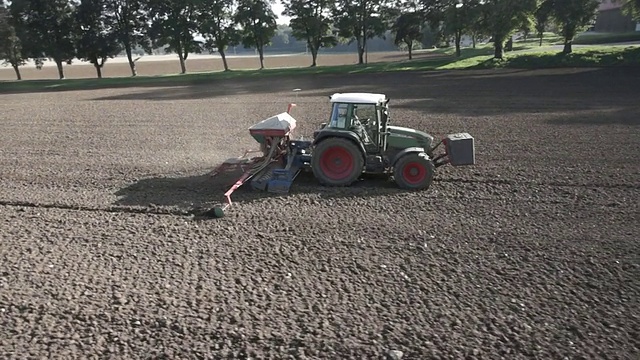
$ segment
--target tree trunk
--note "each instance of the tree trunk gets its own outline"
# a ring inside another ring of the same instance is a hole
[[[543,33],[540,33],[539,40],[539,45],[541,48],[543,41]]]
[[[570,26],[570,24],[565,24],[562,35],[563,35],[564,39],[564,47],[562,53],[565,54],[570,54],[572,51],[572,43],[576,33],[576,29],[574,26]]]
[[[505,50],[508,51],[513,51],[513,36],[511,36],[507,42],[506,47],[505,45]]]
[[[413,41],[407,43],[407,44],[409,56],[409,60],[412,60],[412,50],[413,46],[412,42]]]
[[[260,46],[258,48],[260,63],[260,70],[264,69],[264,61],[263,48],[264,47]]]
[[[55,60],[57,67],[58,71],[59,79],[64,79],[64,72],[63,67],[62,60],[58,59],[55,59]]]
[[[16,74],[17,80],[22,80],[21,74],[19,68],[20,67],[16,64],[12,64],[12,66]]]
[[[476,48],[477,36],[478,35],[474,34],[472,36],[472,44],[474,50]]]
[[[132,58],[132,52],[131,45],[127,43],[126,45],[125,43],[125,49],[129,64],[131,71],[133,77],[137,76],[137,72],[135,63]]]
[[[563,54],[568,54],[572,53],[572,40],[569,40],[565,39],[564,47],[563,50]]]
[[[360,65],[364,64],[364,47],[358,47],[358,64]]]
[[[223,62],[224,70],[225,71],[229,71],[229,69],[227,61],[225,51],[220,48],[218,48],[218,50],[221,56]]]
[[[187,70],[186,71],[186,66],[184,57],[182,52],[181,49],[178,53],[181,69],[181,74],[185,74]]]
[[[503,59],[504,53],[504,46],[503,48],[504,43],[504,39],[495,35],[494,36],[494,58],[497,59]]]
[[[461,33],[460,31],[456,31],[455,36],[455,43],[456,57],[460,57],[461,55]]]
[[[309,48],[311,52],[312,58],[312,63],[311,67],[316,67],[317,65],[317,61],[318,49],[313,46],[309,45]]]
[[[99,64],[95,63],[94,66],[96,69],[98,79],[101,79],[102,78],[102,74],[101,67]]]
[[[358,59],[358,65],[360,65],[364,64],[364,52],[365,46],[362,39],[358,37],[356,39],[357,43]]]

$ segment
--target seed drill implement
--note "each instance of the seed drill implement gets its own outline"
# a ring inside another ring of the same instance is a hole
[[[302,171],[311,171],[318,182],[324,186],[349,186],[363,174],[389,174],[400,188],[410,190],[427,190],[432,183],[436,168],[443,165],[462,166],[476,164],[474,138],[467,132],[450,134],[436,143],[433,136],[415,129],[390,125],[389,100],[385,94],[365,93],[336,93],[330,97],[330,115],[327,122],[323,122],[310,140],[294,140],[292,135],[296,127],[296,120],[290,114],[293,104],[284,112],[259,122],[249,128],[249,133],[260,146],[259,150],[247,151],[242,157],[228,159],[212,172],[214,176],[226,171],[242,169],[242,175],[224,195],[224,205],[211,209],[213,217],[222,217],[226,209],[232,204],[231,196],[234,191],[248,182],[253,189],[275,193],[288,193],[297,175]],[[443,150],[439,153],[434,152],[442,146]],[[250,153],[258,153],[253,158]]]

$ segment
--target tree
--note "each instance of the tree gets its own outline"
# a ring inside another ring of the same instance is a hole
[[[528,14],[522,18],[522,22],[518,27],[518,31],[522,33],[523,35],[523,40],[526,41],[531,33],[535,30],[535,18],[533,14]]]
[[[148,15],[146,8],[148,1],[144,0],[106,0],[105,5],[107,14],[114,18],[113,31],[118,41],[123,47],[127,57],[131,71],[133,77],[137,76],[135,61],[132,56],[132,49],[140,45],[147,53],[151,54],[151,42],[148,35],[149,33]]]
[[[76,55],[74,33],[75,26],[74,21],[74,5],[68,0],[12,0],[10,7],[10,11],[18,26],[24,30],[23,51],[31,58],[49,58],[54,60],[57,66],[60,79],[64,79],[63,62],[70,63]]]
[[[22,43],[18,35],[13,19],[4,4],[0,3],[0,58],[4,61],[3,64],[10,64],[15,71],[17,80],[21,80],[22,79],[19,67],[26,63],[22,50]]]
[[[638,20],[640,21],[640,0],[626,0],[625,4],[623,6],[623,12],[628,15],[632,17],[633,19]]]
[[[479,0],[475,0],[472,4],[473,6],[469,5],[466,14],[466,18],[468,22],[467,31],[471,37],[473,47],[475,50],[477,42],[482,38],[485,38],[487,34],[486,30],[487,29],[483,28],[481,6],[483,1]]]
[[[466,30],[469,23],[466,18],[465,14],[467,7],[463,3],[456,0],[448,0],[444,15],[444,25],[445,35],[454,34],[455,51],[456,57],[461,57],[461,37]]]
[[[335,8],[335,4],[333,0],[283,0],[284,10],[282,15],[291,17],[289,26],[291,27],[293,37],[299,40],[305,40],[312,57],[312,67],[317,66],[317,57],[319,49],[323,47],[331,47],[337,45],[337,40],[331,31],[331,12]]]
[[[113,18],[108,16],[104,11],[106,4],[106,0],[81,0],[76,12],[76,20],[78,36],[77,39],[77,58],[88,61],[96,68],[97,78],[102,78],[102,69],[107,59],[112,58],[122,51],[117,41],[117,34],[114,30]]]
[[[622,4],[622,12],[626,15],[632,17],[632,19],[640,21],[640,0],[611,0],[615,3]]]
[[[264,69],[264,47],[270,44],[270,40],[275,34],[277,28],[276,17],[268,0],[239,0],[238,9],[236,15],[236,22],[242,26],[242,42],[245,48],[255,48],[259,54],[260,65],[260,69]]]
[[[199,32],[205,39],[204,48],[211,50],[216,50],[220,53],[225,71],[229,71],[228,65],[225,52],[228,47],[238,45],[240,41],[240,35],[235,27],[235,23],[233,18],[234,12],[234,0],[201,0],[199,7],[200,11],[199,26]]]
[[[537,35],[539,38],[539,46],[542,46],[544,32],[548,25],[553,4],[552,0],[543,0],[536,10],[534,14],[535,24],[535,28]]]
[[[165,46],[164,50],[168,53],[174,52],[178,54],[182,74],[186,73],[186,61],[190,53],[201,53],[202,49],[202,43],[194,39],[194,34],[198,29],[197,17],[198,19],[197,6],[198,0],[148,0],[150,20],[151,20],[150,37],[155,47]]]
[[[412,11],[403,13],[398,17],[392,26],[391,30],[395,35],[394,44],[398,45],[402,43],[406,44],[408,51],[410,61],[412,58],[412,52],[415,41],[421,41],[423,32],[422,26],[422,17],[420,13],[416,11]]]
[[[472,26],[476,17],[478,17],[477,9],[480,4],[479,0],[443,0],[442,16],[444,24],[444,30],[446,35],[454,34],[454,38],[456,54],[457,58],[461,56],[461,40],[462,36],[465,32],[472,31]]]
[[[480,3],[480,7],[482,14],[481,21],[486,32],[492,36],[494,44],[494,59],[503,59],[504,55],[504,45],[505,41],[513,32],[517,27],[523,23],[523,19],[536,10],[537,0],[486,0]]]
[[[552,15],[559,24],[564,41],[564,48],[562,53],[567,54],[572,53],[572,43],[574,38],[578,31],[585,29],[591,21],[595,18],[600,2],[599,0],[549,0],[553,2],[552,7]]]
[[[383,35],[387,28],[384,15],[386,2],[383,0],[338,0],[334,12],[335,26],[337,27],[339,36],[348,39],[349,44],[355,40],[357,44],[358,54],[358,64],[364,64],[364,55],[368,39]]]

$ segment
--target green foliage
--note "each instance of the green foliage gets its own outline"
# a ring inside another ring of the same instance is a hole
[[[98,78],[102,78],[101,69],[108,58],[112,58],[122,51],[122,47],[118,42],[117,34],[114,30],[115,26],[115,22],[113,17],[108,16],[104,9],[106,5],[106,0],[81,0],[75,12],[76,18],[75,20],[77,28],[77,58],[88,61],[95,66]]]
[[[230,46],[235,46],[239,44],[241,39],[239,31],[235,28],[235,24],[233,20],[234,10],[234,0],[200,0],[199,6],[199,32],[205,38],[204,48],[212,51],[216,50],[222,55],[225,71],[229,70],[225,55],[226,49]]]
[[[377,36],[382,36],[387,29],[387,21],[389,20],[385,15],[387,13],[386,0],[340,0],[336,2],[336,7],[333,13],[339,36],[343,38],[348,39],[348,43],[355,41],[357,42],[359,64],[363,64],[367,40]]]
[[[442,36],[441,37],[441,32],[437,29],[433,30],[431,26],[423,26],[421,33],[421,44],[423,48],[431,48],[436,47],[440,44]]]
[[[480,9],[481,2],[478,0],[442,0],[442,17],[444,24],[443,28],[445,37],[453,35],[456,48],[456,56],[460,56],[461,52],[460,45],[461,37],[466,33],[476,31],[480,31],[481,27],[477,26],[474,28],[473,26],[479,22],[481,16]]]
[[[542,46],[542,44],[544,33],[549,23],[553,4],[552,0],[541,0],[541,2],[537,8],[534,13],[534,22],[536,33],[539,39],[539,45]]]
[[[150,37],[156,47],[165,46],[165,51],[169,53],[174,52],[178,54],[180,62],[182,73],[186,72],[185,60],[187,59],[189,53],[202,53],[202,43],[194,39],[194,35],[198,28],[198,24],[197,20],[198,16],[197,9],[198,0],[149,0],[149,13],[151,22],[150,33]]]
[[[25,59],[22,52],[22,43],[13,24],[14,22],[9,13],[8,9],[2,4],[0,4],[0,59],[2,59],[4,64],[10,64],[15,70],[17,79],[21,81],[21,77],[19,67],[20,66],[25,64]]]
[[[522,68],[529,69],[552,68],[577,67],[601,67],[624,66],[640,66],[640,47],[596,49],[580,49],[568,54],[553,52],[525,53],[512,56],[506,59],[498,61],[490,60],[481,62],[469,68]]]
[[[260,62],[260,69],[264,69],[264,47],[270,44],[270,40],[274,35],[277,29],[276,17],[268,0],[239,0],[238,8],[235,19],[242,28],[242,44],[247,48],[256,48],[259,54]]]
[[[494,44],[494,57],[498,59],[502,59],[504,55],[504,45],[505,41],[525,20],[536,8],[537,4],[537,0],[486,0],[480,7],[481,14],[480,21],[486,32],[492,36]]]
[[[422,18],[420,13],[416,11],[412,12],[407,12],[400,15],[396,20],[391,29],[394,34],[395,32],[395,37],[394,41],[395,45],[405,44],[409,53],[409,59],[412,59],[412,51],[414,47],[414,43],[422,40]]]
[[[640,0],[627,0],[627,1],[623,7],[623,11],[627,14],[631,16],[636,20],[640,20]]]
[[[65,78],[62,66],[64,62],[70,63],[75,56],[75,37],[74,7],[69,0],[12,0],[9,10],[16,21],[16,26],[19,30],[25,54],[32,58],[51,58],[57,63],[60,79]]]
[[[572,42],[577,33],[587,28],[591,21],[595,19],[600,2],[599,0],[547,0],[552,2],[551,9],[551,14],[560,26],[561,35],[565,38],[565,46],[562,53],[572,53]]]
[[[283,0],[284,10],[283,15],[291,17],[290,26],[292,30],[292,35],[297,39],[306,41],[312,56],[312,67],[317,65],[316,59],[319,49],[323,47],[332,47],[338,44],[336,37],[332,32],[331,11],[335,9],[335,4],[333,0]]]
[[[630,16],[632,19],[640,21],[640,0],[611,0],[615,3],[622,4],[622,12],[626,15]]]
[[[523,34],[524,41],[528,39],[530,34],[535,31],[536,25],[535,27],[536,23],[535,18],[533,14],[526,14],[522,19],[522,23],[519,25],[517,30]]]
[[[118,41],[123,47],[127,55],[133,76],[137,75],[134,61],[132,58],[132,49],[136,47],[140,47],[150,54],[152,45],[149,36],[149,30],[147,6],[148,0],[106,0],[104,10],[107,16],[113,19],[113,26],[112,30]]]

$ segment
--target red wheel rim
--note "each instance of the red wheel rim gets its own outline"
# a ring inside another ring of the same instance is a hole
[[[417,162],[410,162],[404,166],[403,171],[403,176],[406,182],[410,184],[415,185],[420,183],[425,180],[427,174],[427,170],[425,166],[421,163]]]
[[[332,180],[339,180],[348,177],[353,170],[354,166],[353,155],[346,149],[339,146],[334,146],[327,149],[322,155],[320,166],[325,176]]]

